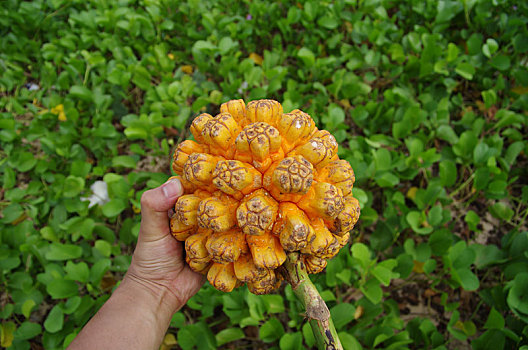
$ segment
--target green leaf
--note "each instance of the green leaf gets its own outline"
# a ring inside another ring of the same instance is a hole
[[[485,329],[503,329],[505,326],[505,321],[503,316],[493,307],[492,307],[489,314],[486,322],[484,326]]]
[[[464,219],[468,226],[472,231],[478,231],[477,226],[480,222],[480,217],[472,210],[468,210]]]
[[[55,305],[52,309],[48,315],[44,323],[44,327],[47,331],[51,333],[55,333],[61,330],[63,326],[64,322],[64,314],[62,310],[59,305]]]
[[[528,273],[524,272],[516,275],[514,279],[509,284],[510,288],[508,293],[507,300],[508,305],[514,313],[518,316],[523,319],[524,322],[528,322],[528,302],[526,299],[526,290],[528,290]]]
[[[45,255],[46,259],[51,261],[55,261],[68,260],[79,258],[82,254],[82,248],[71,244],[51,243],[48,250]]]
[[[511,66],[511,62],[509,57],[504,55],[499,55],[494,57],[493,57],[490,62],[493,67],[499,70],[504,71],[508,70]]]
[[[122,166],[120,167],[131,168],[135,168],[137,164],[137,162],[134,157],[125,155],[121,155],[123,156],[117,156],[112,158],[112,166],[117,167]]]
[[[371,254],[368,248],[365,244],[361,243],[354,243],[351,249],[353,257],[359,260],[362,264],[365,269],[370,263],[371,259]]]
[[[104,274],[110,268],[111,264],[111,260],[107,259],[100,259],[91,267],[90,274],[90,282],[94,284],[96,284],[100,283],[101,279],[102,279]]]
[[[72,96],[85,102],[92,102],[93,100],[93,96],[92,91],[85,87],[86,86],[75,85],[71,87],[69,92],[70,96]]]
[[[85,184],[85,180],[82,178],[76,176],[70,175],[65,179],[64,183],[63,192],[63,196],[67,198],[72,198],[78,196],[80,192],[84,189]]]
[[[75,297],[69,297],[63,307],[60,303],[62,309],[65,314],[71,314],[76,311],[79,307],[81,305],[82,301],[81,297],[77,296],[73,296]]]
[[[267,312],[270,313],[280,313],[284,312],[285,308],[284,306],[283,297],[280,295],[262,295],[261,297],[264,303]]]
[[[78,288],[77,284],[73,281],[67,280],[61,279],[63,278],[59,278],[51,281],[46,287],[46,291],[51,295],[53,299],[61,299],[70,297],[74,296],[78,294]]]
[[[111,244],[103,240],[97,240],[94,245],[94,248],[99,251],[102,255],[106,257],[110,257],[112,250],[111,252],[112,247]]]
[[[439,172],[441,184],[446,187],[448,187],[452,186],[456,183],[457,175],[457,171],[455,163],[449,160],[444,160],[439,163]]]
[[[302,328],[302,330],[304,341],[308,347],[313,347],[315,344],[315,340],[313,332],[310,324],[309,323],[305,323]]]
[[[415,211],[411,211],[406,215],[406,219],[409,224],[413,230],[414,231],[419,234],[428,234],[432,232],[433,228],[429,226],[423,226],[427,223],[426,222],[425,218],[422,212]]]
[[[400,181],[400,179],[395,175],[391,172],[384,172],[380,174],[377,174],[375,179],[377,184],[381,187],[386,187],[391,188],[396,186]]]
[[[381,302],[383,296],[383,292],[380,286],[378,281],[375,279],[369,279],[365,285],[360,286],[360,289],[363,293],[372,303],[377,304]]]
[[[458,13],[462,11],[463,7],[461,3],[457,1],[439,0],[437,3],[437,14],[435,20],[438,23],[447,22],[454,18]]]
[[[354,315],[356,308],[352,304],[346,303],[339,303],[330,309],[331,316],[335,326],[338,330],[342,328],[354,320]]]
[[[443,213],[442,208],[440,205],[436,205],[430,210],[427,216],[427,220],[430,225],[435,226],[439,225],[442,222],[443,218]]]
[[[461,284],[462,288],[463,288],[468,291],[474,291],[478,289],[479,287],[479,280],[478,278],[470,269],[466,268],[458,268],[460,269],[453,270],[453,277]]]
[[[216,334],[216,340],[217,346],[221,346],[227,343],[237,340],[245,338],[245,335],[243,331],[239,328],[227,328],[222,330]]]
[[[442,125],[438,127],[437,131],[436,131],[439,138],[443,140],[447,141],[452,144],[456,144],[458,141],[458,137],[450,125]]]
[[[139,65],[135,67],[135,68],[132,79],[132,82],[140,88],[144,90],[148,90],[150,88],[151,84],[151,75],[147,69],[144,67]]]
[[[129,126],[131,127],[127,127],[124,131],[125,136],[129,139],[131,140],[144,139],[142,140],[147,139],[148,135],[148,131],[144,128],[136,126]]]
[[[332,30],[338,27],[339,23],[335,17],[327,15],[323,16],[324,17],[319,18],[317,22],[319,26],[320,26],[327,29]]]
[[[485,56],[489,58],[498,50],[498,44],[495,40],[490,38],[491,39],[487,39],[486,43],[482,46],[482,51]]]
[[[12,322],[8,322],[4,323],[0,323],[0,346],[5,348],[9,348],[12,344],[14,338],[14,334],[16,330],[16,325]]]
[[[486,267],[491,265],[500,263],[504,261],[505,256],[504,252],[494,245],[487,245],[473,244],[469,247],[475,251],[476,257],[475,261],[475,265],[478,269],[482,269]]]
[[[36,304],[34,300],[32,299],[27,299],[23,304],[21,309],[22,313],[25,317],[27,319],[30,317],[31,313],[31,311]]]
[[[22,152],[18,154],[18,158],[14,161],[16,161],[15,165],[16,169],[20,171],[21,172],[27,172],[33,168],[37,163],[37,160],[33,154],[29,152]]]
[[[222,55],[224,55],[226,54],[233,49],[235,49],[238,45],[238,43],[234,41],[229,37],[223,37],[220,41],[218,45],[219,50]]]
[[[381,283],[387,287],[390,283],[392,276],[392,271],[385,267],[381,265],[376,265],[372,271],[372,275]]]
[[[512,143],[507,149],[504,159],[508,164],[511,168],[513,166],[518,156],[525,148],[525,144],[521,141],[517,141],[517,142]]]
[[[513,217],[514,213],[515,212],[504,203],[502,202],[497,202],[490,207],[490,213],[495,217],[499,219],[509,221]]]
[[[343,332],[339,332],[338,335],[339,337],[344,350],[362,350],[363,348],[356,338],[352,335],[348,333]]]
[[[7,167],[4,169],[3,182],[3,186],[1,186],[5,189],[9,189],[12,188],[15,184],[16,180],[16,176],[15,171],[11,168]]]
[[[472,80],[474,75],[476,71],[473,65],[469,64],[470,63],[461,62],[456,66],[455,71],[458,74],[465,79],[470,80]]]
[[[14,333],[15,339],[20,340],[27,340],[35,337],[41,333],[42,329],[40,325],[36,323],[28,322],[30,321],[24,321],[20,326]]]
[[[491,345],[495,349],[504,349],[505,339],[505,334],[500,330],[496,329],[492,329],[485,332],[476,339],[472,341],[471,345],[474,350],[489,350]]]
[[[279,345],[281,350],[301,350],[303,349],[302,340],[302,335],[299,331],[294,333],[287,333],[282,336],[280,340]]]
[[[313,52],[307,48],[303,47],[298,51],[297,55],[307,67],[311,67],[314,66],[315,62],[315,56]]]
[[[77,264],[73,263],[72,261],[68,261],[64,269],[67,274],[66,278],[76,281],[84,283],[88,282],[90,272],[88,266],[85,262],[81,262]]]
[[[261,326],[259,330],[259,338],[263,341],[267,343],[273,342],[280,338],[284,333],[284,329],[282,325],[278,319],[274,317],[272,317]]]
[[[485,143],[483,142],[479,142],[481,143],[478,143],[474,150],[473,154],[473,158],[476,164],[487,162],[489,156],[490,156],[489,146]]]
[[[118,215],[124,210],[128,207],[127,203],[125,200],[118,198],[114,198],[109,201],[109,202],[104,204],[102,208],[102,211],[105,216],[110,218],[114,217]]]

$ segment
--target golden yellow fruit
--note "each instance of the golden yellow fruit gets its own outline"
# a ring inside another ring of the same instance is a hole
[[[355,176],[350,164],[337,156],[338,143],[328,131],[317,129],[312,117],[298,109],[284,114],[281,104],[272,100],[259,100],[246,103],[240,99],[226,102],[221,105],[219,114],[215,116],[204,113],[195,118],[190,128],[195,141],[187,140],[178,145],[173,157],[172,168],[182,182],[184,193],[177,201],[170,221],[171,232],[176,239],[185,242],[186,260],[191,269],[206,275],[210,283],[217,289],[228,292],[245,283],[253,294],[270,293],[281,285],[282,275],[279,270],[285,261],[287,252],[299,252],[309,274],[324,271],[328,260],[337,254],[349,241],[351,231],[359,218],[360,210],[358,201],[352,196]]]
[[[236,213],[238,225],[246,235],[262,235],[267,232],[270,231],[276,217],[278,209],[278,204],[263,188],[255,191],[241,201]]]

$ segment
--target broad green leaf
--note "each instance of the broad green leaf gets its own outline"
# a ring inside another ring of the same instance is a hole
[[[68,198],[72,198],[78,196],[80,192],[84,189],[85,183],[84,179],[76,176],[71,175],[66,178],[64,182],[63,193],[64,197]]]
[[[46,259],[52,261],[69,260],[79,258],[82,254],[82,247],[70,244],[51,243],[48,250],[45,255]]]
[[[331,316],[335,326],[337,330],[341,329],[349,323],[354,320],[354,315],[356,308],[352,304],[346,303],[340,303],[330,309]]]
[[[53,280],[46,286],[46,290],[50,295],[54,299],[62,299],[74,296],[78,294],[78,285],[74,281],[62,279],[63,278],[58,278]]]
[[[114,217],[118,215],[124,210],[128,207],[127,202],[124,200],[119,198],[116,198],[112,199],[107,203],[103,205],[102,211],[105,216],[110,218]]]
[[[18,340],[25,340],[33,338],[40,334],[42,332],[42,328],[39,324],[27,321],[24,321],[17,329],[14,334],[15,338]]]
[[[488,38],[490,39],[487,39],[485,44],[482,47],[482,51],[485,56],[489,58],[491,58],[494,53],[498,50],[498,44],[494,39]]]
[[[459,63],[456,67],[455,72],[465,79],[470,80],[472,80],[474,75],[476,72],[474,66],[469,63]]]
[[[133,158],[135,157],[129,156],[124,155],[122,156],[117,156],[112,158],[112,165],[115,167],[121,166],[127,168],[135,168],[137,163],[137,161]]]
[[[383,296],[383,292],[380,286],[378,281],[375,279],[369,279],[366,284],[362,286],[360,286],[360,289],[370,302],[377,304],[381,302]]]
[[[32,153],[28,152],[21,152],[16,155],[18,156],[15,160],[15,168],[21,172],[27,172],[33,168],[37,164],[37,160],[36,158]]]
[[[67,279],[69,279],[80,282],[85,283],[88,281],[90,272],[89,269],[88,265],[84,262],[74,263],[72,261],[68,261],[64,269],[67,275]]]
[[[297,55],[307,67],[312,67],[315,63],[315,56],[313,52],[307,48],[303,47],[298,51]]]
[[[490,209],[490,213],[495,217],[499,219],[508,221],[513,217],[514,213],[515,212],[504,203],[502,202],[498,202],[494,204],[493,204]]]
[[[36,305],[35,301],[32,299],[27,299],[23,304],[21,310],[22,308],[22,313],[25,317],[27,319],[30,317],[31,313],[31,311]]]
[[[509,69],[511,65],[511,61],[509,57],[504,55],[498,55],[494,57],[493,57],[490,62],[492,66],[498,69],[499,70],[504,71]]]
[[[507,302],[510,307],[515,314],[523,319],[524,322],[528,322],[528,303],[526,300],[526,291],[528,287],[528,273],[524,272],[516,275],[514,279],[508,284],[512,287],[509,290],[507,298]]]
[[[5,348],[9,348],[12,344],[14,337],[16,329],[16,327],[15,323],[10,321],[11,322],[1,323],[0,326],[0,346],[4,347]]]
[[[47,331],[51,333],[55,333],[61,330],[63,326],[64,322],[64,314],[62,310],[59,305],[55,305],[51,310],[46,319],[44,323],[44,327]]]
[[[273,317],[260,326],[259,332],[259,337],[263,342],[269,343],[275,341],[281,337],[284,333],[284,329],[282,325],[278,319]]]
[[[308,322],[304,324],[302,328],[302,332],[305,344],[309,347],[313,347],[315,344],[315,338],[310,324]]]
[[[285,308],[284,307],[283,297],[279,295],[264,295],[260,297],[264,300],[263,301],[265,306],[268,313],[280,313],[284,312]]]
[[[505,321],[503,316],[493,307],[492,307],[489,314],[486,322],[484,326],[485,329],[503,329],[505,325]]]
[[[443,186],[447,187],[452,186],[456,183],[457,175],[457,169],[455,163],[449,160],[444,160],[439,163],[439,173],[441,182]]]
[[[75,85],[70,88],[70,96],[72,96],[85,102],[92,102],[93,100],[93,96],[92,91],[87,88],[84,86],[79,85]]]
[[[356,338],[352,335],[348,333],[343,332],[339,332],[338,335],[339,337],[344,350],[362,350],[363,348]]]
[[[464,219],[468,226],[471,230],[476,231],[478,230],[477,226],[480,222],[480,217],[472,210],[468,210]]]
[[[302,342],[302,335],[299,331],[294,333],[287,333],[283,335],[282,336],[279,343],[280,347],[281,350],[301,350],[304,348]]]
[[[245,335],[243,331],[239,328],[227,328],[222,330],[216,334],[216,340],[217,346],[221,346],[227,343],[237,340],[245,338]]]
[[[353,257],[359,260],[362,264],[365,269],[370,263],[371,259],[371,254],[368,248],[365,244],[361,243],[354,243],[351,249]]]
[[[97,240],[94,245],[94,248],[98,251],[104,256],[106,257],[110,257],[112,248],[111,244],[103,240]]]
[[[478,278],[470,269],[466,268],[460,268],[453,271],[453,275],[457,281],[461,284],[462,288],[463,288],[468,291],[473,291],[478,289],[479,287],[479,280]]]

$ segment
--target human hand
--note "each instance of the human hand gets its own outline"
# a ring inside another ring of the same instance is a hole
[[[180,181],[176,179],[171,179],[161,186],[144,192],[141,199],[141,213],[142,217],[140,231],[136,248],[134,252],[131,265],[122,283],[133,283],[146,288],[170,307],[174,312],[181,308],[200,288],[204,281],[203,276],[191,270],[185,262],[183,255],[183,248],[182,243],[173,238],[170,232],[168,211],[174,207],[176,201],[183,193],[183,188]]]

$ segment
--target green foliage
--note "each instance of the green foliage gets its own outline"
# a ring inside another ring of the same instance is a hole
[[[186,122],[198,112],[216,112],[222,102],[236,98],[276,98],[287,112],[298,107],[311,114],[319,127],[330,130],[340,143],[339,156],[351,162],[357,179],[354,191],[363,211],[352,243],[329,262],[325,273],[312,277],[329,307],[345,349],[378,348],[442,349],[470,345],[476,349],[526,348],[528,344],[528,233],[527,134],[528,86],[528,6],[523,2],[482,0],[454,1],[417,1],[358,0],[285,2],[251,1],[246,2],[125,0],[118,1],[8,0],[0,3],[0,347],[60,349],[66,347],[106,299],[130,264],[130,255],[139,230],[139,200],[143,190],[160,185],[168,176],[170,149],[187,136]],[[289,285],[278,294],[256,297],[242,287],[227,295],[206,286],[173,318],[169,332],[175,335],[180,349],[203,349],[257,347],[280,349],[300,349],[314,346],[314,336]],[[95,181],[105,182],[109,198],[89,206]]]

